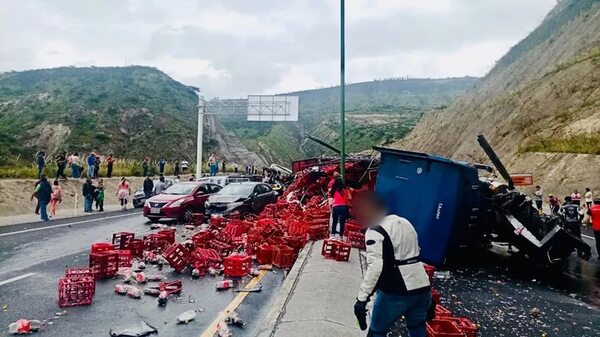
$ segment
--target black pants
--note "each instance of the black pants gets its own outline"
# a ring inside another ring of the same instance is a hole
[[[100,200],[96,199],[96,209],[99,211],[104,211],[103,206],[104,200]]]
[[[174,176],[176,177],[180,174],[180,170],[179,167],[175,167],[174,172]]]
[[[57,167],[56,179],[58,180],[60,178],[66,179],[66,176],[64,172],[66,165],[67,164],[58,164]]]
[[[110,178],[112,177],[113,165],[114,164],[108,164],[107,169],[107,177]]]
[[[148,167],[143,167],[143,175],[144,177],[148,176]]]
[[[342,206],[334,206],[332,209],[332,219],[333,217],[332,225],[331,234],[339,234],[343,236],[344,234],[345,223],[347,218],[349,214],[349,211],[348,206],[344,205],[340,205]],[[340,226],[340,230],[341,231],[337,232],[337,225],[339,221]]]
[[[594,234],[596,247],[597,253],[598,258],[600,259],[600,230],[594,230]]]
[[[536,200],[535,202],[536,206],[539,211],[542,211],[543,207],[543,201],[541,200]]]
[[[573,204],[578,205],[576,206],[581,206],[581,200],[572,200]]]

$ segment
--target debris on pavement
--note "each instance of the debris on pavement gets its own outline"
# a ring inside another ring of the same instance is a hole
[[[128,329],[112,331],[114,330],[110,329],[109,333],[111,337],[144,337],[149,336],[153,334],[158,334],[158,330],[143,320],[138,327],[126,328]]]
[[[8,325],[9,333],[14,334],[28,334],[33,332],[37,332],[41,328],[42,324],[39,320],[34,320],[20,319]]]
[[[225,322],[219,322],[216,327],[217,329],[215,336],[218,337],[232,337],[232,334],[228,326]]]
[[[262,290],[262,285],[260,285],[252,288],[248,288],[236,289],[235,292],[249,292],[247,293],[254,292],[261,292]]]
[[[241,328],[243,328],[246,324],[246,322],[242,319],[241,319],[236,311],[231,311],[233,312],[228,313],[225,319],[225,323],[229,325],[235,326]]]
[[[189,310],[184,312],[177,316],[177,322],[180,324],[187,324],[193,320],[197,317],[198,312],[202,312],[199,310]]]

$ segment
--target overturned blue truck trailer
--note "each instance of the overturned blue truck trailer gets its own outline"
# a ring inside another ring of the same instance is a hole
[[[485,248],[496,242],[508,243],[529,257],[543,263],[557,265],[562,264],[575,250],[581,258],[589,258],[592,249],[576,235],[568,232],[563,225],[560,217],[539,214],[525,194],[514,189],[510,176],[484,137],[479,135],[478,141],[506,183],[480,176],[480,170],[493,171],[490,166],[450,160],[446,158],[426,154],[379,147],[375,147],[381,154],[375,190],[387,199],[390,211],[410,220],[418,232],[422,259],[426,262],[438,265],[443,263],[449,253],[458,248]]]

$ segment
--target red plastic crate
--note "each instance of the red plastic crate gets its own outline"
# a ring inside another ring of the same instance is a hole
[[[132,253],[130,250],[126,249],[121,249],[123,250],[117,250],[118,258],[118,266],[119,268],[126,267],[131,267],[132,265]]]
[[[365,236],[366,235],[361,232],[357,232],[353,231],[349,232],[346,231],[347,235],[347,240],[349,244],[353,247],[359,249],[364,250],[366,249],[365,240]]]
[[[170,294],[176,294],[181,292],[182,290],[182,281],[180,280],[173,280],[175,281],[160,282],[159,285],[159,289],[160,291],[164,291]]]
[[[441,320],[443,320],[452,322],[457,326],[460,331],[464,333],[467,337],[477,337],[477,332],[478,328],[470,319],[461,317],[441,317],[436,319]]]
[[[129,249],[131,252],[133,257],[141,258],[143,256],[144,244],[142,239],[132,239],[129,243]]]
[[[294,250],[290,247],[283,245],[272,246],[272,264],[278,267],[283,269],[287,269],[292,267],[295,259],[295,255]]]
[[[197,233],[192,236],[192,240],[196,248],[206,248],[208,241],[212,239],[213,235],[210,231],[202,231]]]
[[[364,227],[359,224],[360,223],[352,222],[346,222],[344,230],[344,236],[349,236],[349,233],[354,232],[362,233]]]
[[[231,238],[241,237],[242,235],[247,233],[249,229],[248,225],[244,222],[242,221],[232,221],[224,227],[222,231],[225,233]]]
[[[252,266],[252,258],[247,255],[235,254],[237,255],[230,255],[224,259],[224,275],[232,277],[241,277],[245,276],[249,274]]]
[[[448,309],[441,305],[436,305],[435,312],[435,317],[452,317],[452,312]]]
[[[438,306],[440,303],[440,294],[437,290],[433,289],[431,289],[431,294],[433,302],[437,304]]]
[[[118,252],[114,251],[106,251],[97,253],[93,253],[89,255],[89,267],[94,270],[95,278],[96,280],[101,279],[105,279],[113,277],[117,274],[118,268]]]
[[[183,244],[179,243],[174,243],[163,252],[162,255],[166,261],[170,264],[170,266],[178,272],[182,272],[190,261],[191,253]]]
[[[299,221],[293,220],[288,223],[288,229],[287,231],[290,236],[305,236],[308,232],[308,223],[304,221]]]
[[[93,277],[86,276],[88,277],[79,277],[75,278],[65,277],[59,279],[58,286],[58,305],[61,307],[66,307],[82,305],[88,305],[92,304],[93,298],[95,291],[95,281]]]
[[[114,248],[112,244],[107,242],[96,242],[98,243],[93,243],[91,246],[91,253],[97,253],[114,250]]]
[[[226,219],[221,215],[212,214],[210,218],[210,224],[214,226],[219,228],[224,226]]]
[[[134,233],[128,232],[120,232],[116,233],[113,233],[112,240],[113,249],[116,250],[122,250],[129,249],[130,242],[134,239],[135,235]]]
[[[217,251],[213,249],[197,248],[191,254],[191,259],[193,260],[193,264],[194,268],[201,270],[205,270],[211,267],[218,267],[222,261],[222,257],[220,255]]]
[[[424,263],[423,265],[427,274],[429,278],[430,283],[432,284],[433,282],[434,274],[436,269],[435,267]]]
[[[323,241],[322,251],[322,255],[327,259],[332,259],[338,261],[348,261],[350,257],[351,245],[342,241],[333,239],[327,239]]]
[[[324,239],[329,235],[329,229],[327,225],[326,226],[318,225],[313,225],[308,228],[309,239],[315,241],[319,240]]]
[[[169,244],[173,244],[175,241],[175,229],[163,229],[165,230],[160,230],[155,234],[165,237],[167,241]]]
[[[155,252],[159,252],[163,251],[166,247],[170,245],[169,241],[170,239],[164,235],[154,234],[148,234],[143,237],[144,250],[147,250]]]
[[[65,270],[65,277],[70,278],[75,278],[94,277],[94,270],[91,268],[82,268],[76,267],[78,268],[69,268]]]
[[[192,218],[190,222],[191,225],[198,226],[202,225],[204,222],[204,214],[202,213],[192,213]]]
[[[215,250],[219,252],[220,256],[225,257],[230,255],[232,251],[232,247],[228,244],[223,242],[218,241],[213,239],[208,242],[207,247]]]
[[[426,325],[427,337],[467,337],[453,322],[441,320],[434,319],[434,320],[427,322]]]
[[[273,255],[273,247],[269,245],[262,245],[258,247],[258,248],[256,256],[256,259],[259,264],[270,264],[272,263]]]

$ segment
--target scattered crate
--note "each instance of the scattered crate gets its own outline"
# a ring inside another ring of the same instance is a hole
[[[163,258],[170,264],[170,266],[178,272],[182,272],[188,264],[190,260],[191,254],[189,250],[181,243],[174,243],[162,253]]]
[[[357,232],[353,231],[349,232],[345,231],[347,234],[347,240],[349,244],[353,247],[361,250],[365,250],[366,249],[365,238],[365,234],[361,232]]]
[[[269,245],[262,245],[258,247],[258,248],[256,256],[256,261],[260,264],[272,264],[273,256],[273,247]]]
[[[329,234],[329,229],[327,223],[325,226],[319,225],[313,225],[308,228],[309,239],[315,241],[321,240],[326,238]]]
[[[210,217],[210,224],[218,228],[220,228],[224,226],[226,222],[226,219],[221,215],[212,214]]]
[[[440,294],[437,290],[433,289],[431,289],[432,301],[438,305],[440,305]]]
[[[252,258],[247,255],[235,254],[237,255],[230,255],[224,259],[224,275],[232,277],[241,277],[245,276],[249,274],[252,266]]]
[[[182,289],[182,281],[180,280],[173,280],[175,281],[161,282],[159,284],[159,290],[162,291],[166,292],[170,294],[174,294],[181,293]]]
[[[91,253],[89,256],[89,266],[94,272],[96,280],[101,279],[105,279],[113,277],[117,274],[118,268],[118,252],[114,251],[106,251],[95,253]]]
[[[448,309],[443,306],[438,304],[435,308],[435,317],[452,317],[452,312]]]
[[[477,337],[477,332],[478,328],[470,319],[461,317],[441,317],[436,319],[440,320],[449,321],[455,324],[461,332],[465,334],[468,337]]]
[[[165,230],[160,230],[155,234],[163,236],[167,241],[169,244],[173,244],[175,241],[175,229],[163,229]]]
[[[284,269],[288,269],[292,267],[295,259],[295,255],[294,250],[290,247],[283,245],[272,246],[272,264],[280,268]]]
[[[92,304],[93,298],[95,291],[95,281],[93,277],[88,276],[84,277],[63,277],[59,279],[58,286],[58,305],[61,307],[66,307],[82,305],[88,305]]]
[[[232,247],[228,244],[223,242],[218,241],[213,239],[208,242],[207,247],[209,248],[214,249],[219,253],[221,257],[225,257],[230,255],[232,251]]]
[[[163,235],[155,234],[148,234],[143,237],[144,250],[152,251],[159,253],[163,251],[166,247],[170,245],[169,238]]]
[[[350,253],[351,249],[351,245],[345,242],[339,240],[333,239],[327,239],[323,241],[322,254],[326,259],[330,259],[338,261],[349,261]]]
[[[131,267],[132,265],[132,254],[131,250],[125,249],[121,249],[123,250],[117,250],[118,258],[118,268]]]
[[[194,247],[199,248],[206,248],[208,241],[210,241],[213,237],[212,233],[209,231],[202,231],[197,233],[192,236],[192,241],[194,245]]]
[[[112,244],[107,242],[96,242],[98,243],[93,243],[91,246],[91,253],[97,253],[115,250]]]
[[[193,267],[202,271],[204,271],[211,267],[217,268],[222,261],[222,258],[218,252],[214,249],[196,248],[191,254],[191,258],[193,262]]]
[[[449,321],[441,320],[434,319],[434,320],[427,322],[426,325],[427,337],[467,337],[454,323]]]
[[[132,239],[129,243],[129,249],[131,252],[133,257],[142,258],[143,254],[144,246],[143,240],[141,239]]]
[[[436,270],[437,269],[433,266],[423,263],[423,265],[427,274],[429,278],[430,283],[433,283],[434,274]]]
[[[116,233],[113,233],[112,240],[113,249],[116,250],[122,250],[129,249],[130,242],[134,239],[135,235],[136,234],[129,232],[120,232]]]

